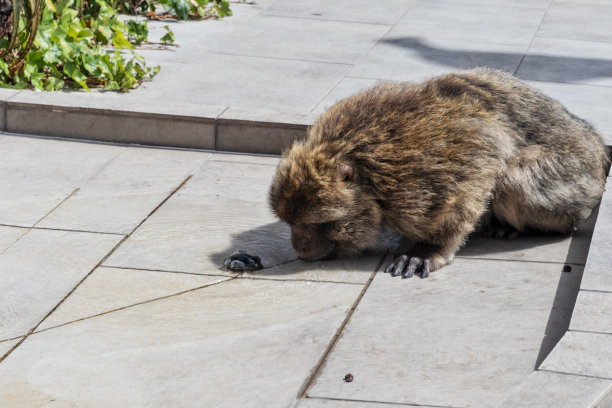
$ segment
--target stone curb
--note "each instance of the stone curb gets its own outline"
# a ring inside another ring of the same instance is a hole
[[[0,131],[13,133],[99,141],[126,144],[133,144],[222,151],[265,154],[279,154],[295,140],[305,137],[308,124],[236,119],[217,117],[204,117],[132,111],[115,109],[79,107],[26,103],[0,99]]]

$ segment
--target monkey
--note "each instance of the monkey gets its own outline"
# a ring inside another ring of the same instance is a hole
[[[384,228],[390,228],[415,244],[409,253],[396,257],[384,270],[394,276],[410,277],[419,271],[424,279],[432,272],[452,262],[456,253],[470,235],[490,217],[516,231],[534,230],[551,233],[569,233],[588,217],[603,195],[609,158],[601,137],[591,125],[569,112],[558,102],[503,71],[482,67],[427,79],[422,83],[381,83],[338,102],[321,115],[309,129],[305,140],[299,140],[283,153],[269,190],[269,201],[272,211],[291,227],[291,242],[300,259],[319,260],[335,256],[353,256],[376,246]]]

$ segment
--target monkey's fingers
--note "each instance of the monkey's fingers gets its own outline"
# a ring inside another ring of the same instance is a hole
[[[431,263],[430,259],[425,259],[423,263],[423,265],[422,278],[426,278],[429,276],[431,269]]]
[[[406,255],[402,255],[391,261],[385,270],[385,273],[389,273],[393,276],[400,276],[406,267],[406,262],[408,261],[409,257]]]
[[[402,275],[403,278],[411,278],[414,274],[417,269],[423,262],[422,258],[416,257],[412,257],[409,264],[407,269],[406,270]]]

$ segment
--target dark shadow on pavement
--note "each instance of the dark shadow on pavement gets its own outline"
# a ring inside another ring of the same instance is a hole
[[[586,58],[528,54],[522,62],[518,74],[522,79],[561,82],[570,82],[583,81],[595,78],[612,78],[612,60],[608,59]],[[461,69],[466,69],[484,65],[499,65],[500,61],[520,60],[524,54],[515,54],[480,51],[444,49],[432,46],[418,37],[396,37],[383,39],[381,43],[415,51],[423,58],[441,65]]]

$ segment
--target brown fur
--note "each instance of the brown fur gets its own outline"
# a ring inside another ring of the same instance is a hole
[[[487,213],[521,231],[527,228],[553,232],[569,232],[588,216],[603,194],[608,156],[600,137],[590,125],[565,110],[559,103],[500,71],[480,68],[431,79],[420,85],[384,83],[341,101],[332,107],[310,128],[307,140],[296,142],[283,156],[270,190],[271,207],[280,218],[292,225],[292,242],[299,256],[305,259],[321,259],[333,254],[353,255],[376,245],[383,225],[390,227],[409,239],[433,249],[426,254],[434,270],[452,261],[456,251]]]

